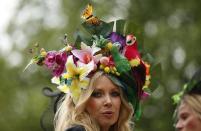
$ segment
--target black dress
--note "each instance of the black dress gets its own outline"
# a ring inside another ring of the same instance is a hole
[[[84,127],[80,125],[75,125],[77,126],[74,126],[65,130],[66,131],[86,131]]]

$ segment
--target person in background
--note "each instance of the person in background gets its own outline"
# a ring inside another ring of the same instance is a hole
[[[201,70],[198,70],[195,74],[190,81],[190,82],[185,85],[183,90],[177,94],[173,96],[174,102],[178,104],[178,105],[175,112],[175,117],[176,121],[175,126],[176,130],[181,131],[201,131]]]

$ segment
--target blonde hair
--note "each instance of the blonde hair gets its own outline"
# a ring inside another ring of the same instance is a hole
[[[96,72],[93,76],[90,81],[89,87],[85,90],[83,90],[78,102],[76,105],[73,102],[72,98],[68,95],[67,95],[60,101],[60,105],[55,115],[54,123],[55,127],[55,131],[63,131],[66,129],[75,125],[80,125],[84,127],[86,131],[100,131],[100,128],[96,122],[90,116],[85,110],[86,103],[90,97],[94,89],[94,86],[93,86],[96,80],[97,79],[101,76],[106,75],[102,72]],[[122,90],[120,88],[120,95],[122,103],[121,106],[119,118],[117,122],[113,125],[111,130],[114,131],[131,131],[131,124],[134,124],[131,122],[131,118],[133,114],[133,109],[131,104],[130,104],[124,99]]]
[[[184,95],[184,96],[182,100],[182,102],[186,103],[189,107],[193,109],[193,110],[197,115],[200,119],[201,121],[201,95],[197,94],[188,94]]]

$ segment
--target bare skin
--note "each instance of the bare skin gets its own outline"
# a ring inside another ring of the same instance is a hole
[[[198,116],[193,110],[194,109],[190,108],[190,106],[183,102],[182,102],[180,106],[179,105],[178,114],[178,122],[176,124],[176,129],[179,131],[201,131],[201,121]]]
[[[94,87],[95,88],[88,102],[87,101],[86,109],[92,117],[96,120],[99,125],[101,129],[101,131],[109,131],[110,127],[117,122],[117,121],[119,117],[119,113],[121,104],[120,92],[118,87],[112,83],[110,79],[109,80],[106,76],[102,76],[96,80]]]

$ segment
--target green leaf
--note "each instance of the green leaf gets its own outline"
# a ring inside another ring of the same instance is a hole
[[[183,91],[180,92],[172,96],[173,102],[173,104],[178,104],[180,101],[183,94]]]
[[[105,48],[106,44],[109,42],[107,38],[106,40],[102,35],[99,36],[101,37],[99,37],[95,35],[92,36],[93,40],[93,44],[94,42],[96,46],[101,48]]]
[[[81,40],[82,42],[80,35],[77,35],[76,39],[74,43],[75,48],[80,49],[81,47]]]
[[[151,89],[149,88],[143,88],[144,91],[150,94],[152,93]]]
[[[142,113],[141,106],[140,102],[138,102],[135,109],[135,115],[134,116],[135,120],[139,120]]]
[[[101,35],[105,37],[106,37],[113,31],[114,21],[113,21],[109,23],[105,23],[105,21],[100,29],[100,34],[98,35]]]
[[[150,53],[146,53],[143,57],[143,60],[147,61],[151,64],[154,64],[155,63],[155,59],[153,57]]]
[[[118,20],[116,22],[116,32],[123,35],[125,32],[124,33],[124,29],[126,22],[126,21],[122,19]]]
[[[91,34],[86,31],[83,27],[80,27],[79,30],[78,29],[75,33],[76,38],[74,46],[75,44],[75,48],[76,46],[79,50],[81,42],[83,42],[88,45],[91,46],[92,44],[91,38],[92,38]]]
[[[86,23],[87,22],[82,23],[82,25],[86,31],[90,33],[91,35],[95,35],[99,36],[100,35],[104,36],[104,37],[109,35],[113,30],[114,23],[113,21],[109,23],[103,22],[103,21],[98,25],[94,25]]]
[[[150,70],[151,76],[151,88],[150,86],[151,91],[153,91],[159,86],[162,75],[161,73],[162,73],[161,63],[157,63],[157,64],[151,66]]]

